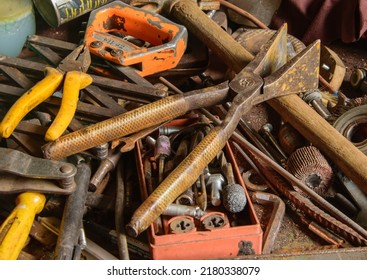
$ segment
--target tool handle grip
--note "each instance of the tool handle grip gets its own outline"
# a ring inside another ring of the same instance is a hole
[[[210,132],[178,166],[173,170],[153,192],[140,206],[134,213],[129,224],[127,226],[127,231],[129,235],[136,236],[149,227],[149,225],[159,217],[168,206],[170,204],[181,194],[191,186],[198,178],[203,170],[221,150],[225,146],[228,136],[226,131],[220,126],[213,128]]]
[[[60,159],[108,142],[139,131],[146,128],[156,125],[182,115],[189,109],[184,98],[178,95],[168,97],[146,105],[120,115],[95,124],[69,134],[62,136],[56,141],[47,144],[42,147],[45,158],[50,159]]]
[[[184,26],[207,46],[231,68],[238,72],[249,62],[255,57],[237,42],[217,24],[204,13],[197,5],[196,1],[186,0],[182,0],[180,1],[176,1],[170,8],[169,14]]]
[[[19,195],[16,200],[16,206],[11,213],[0,227],[0,260],[13,260],[17,259],[27,239],[33,223],[36,214],[40,213],[44,206],[46,199],[44,195],[40,193],[25,192]]]
[[[21,96],[13,105],[9,110],[5,116],[0,124],[0,136],[7,138],[11,135],[14,130],[21,120],[33,109],[53,94],[60,84],[63,78],[63,74],[58,70],[50,67],[46,67],[45,70],[46,74],[45,78],[40,81],[36,84],[30,89]]]
[[[48,129],[45,135],[45,141],[53,141],[60,137],[66,129],[72,120],[74,116],[77,107],[79,95],[79,91],[84,88],[91,84],[93,80],[91,76],[83,72],[77,71],[70,71],[66,73],[63,89],[61,105],[59,111],[51,125]]]

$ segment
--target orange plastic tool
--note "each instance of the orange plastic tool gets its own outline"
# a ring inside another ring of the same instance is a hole
[[[89,48],[90,52],[105,59],[121,65],[134,67],[141,76],[145,76],[175,67],[181,58],[185,51],[187,43],[187,31],[185,27],[172,22],[162,16],[152,12],[131,6],[119,1],[115,1],[92,12],[89,19],[85,37],[86,44]],[[149,46],[133,43],[137,40],[129,40],[129,38],[137,39],[149,44]]]

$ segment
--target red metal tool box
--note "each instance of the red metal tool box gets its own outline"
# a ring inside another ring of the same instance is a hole
[[[228,224],[220,228],[211,230],[203,229],[200,225],[205,216],[195,221],[196,228],[189,232],[183,233],[170,233],[168,225],[175,217],[161,216],[164,230],[164,234],[157,234],[152,223],[148,230],[149,242],[152,258],[157,260],[178,259],[207,259],[230,258],[243,255],[261,254],[263,233],[252,203],[241,176],[232,151],[228,143],[223,150],[228,160],[232,165],[236,182],[244,188],[247,199],[247,203],[244,210],[236,214],[239,217],[235,220],[242,220],[241,224],[235,225],[232,215],[229,212],[226,216],[226,211],[224,207],[218,207],[214,212],[224,215],[228,220]],[[144,168],[142,158],[141,151],[138,147],[136,151],[137,166],[139,179],[141,185],[141,189],[146,189],[146,183],[144,177]],[[209,210],[207,215],[211,214],[213,210]]]

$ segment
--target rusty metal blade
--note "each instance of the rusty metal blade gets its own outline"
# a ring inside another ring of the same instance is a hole
[[[293,93],[305,92],[306,90],[318,88],[318,81],[320,57],[320,41],[316,41],[310,45],[273,74],[263,79],[264,81],[263,94],[256,99],[256,104],[269,99],[269,96],[277,97]]]
[[[263,45],[258,53],[252,61],[241,71],[252,72],[264,78],[274,72],[282,66],[287,63],[287,24],[284,24],[271,38],[268,42]]]

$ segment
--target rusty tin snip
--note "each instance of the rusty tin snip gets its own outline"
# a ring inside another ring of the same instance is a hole
[[[234,96],[231,108],[228,112],[222,124],[211,131],[176,169],[169,175],[137,210],[128,226],[130,235],[135,236],[146,229],[163,211],[180,194],[196,181],[202,171],[224,146],[236,127],[241,116],[249,110],[252,106],[272,98],[317,88],[318,80],[320,43],[317,41],[305,49],[287,63],[287,37],[286,26],[283,26],[262,49],[258,54],[230,83],[226,82],[213,87],[181,94],[170,96],[107,120],[63,136],[56,141],[46,144],[42,148],[45,157],[51,159],[59,159],[144,129],[182,115],[191,110],[215,105],[224,102],[230,95]]]
[[[230,93],[235,94],[231,107],[220,126],[215,127],[184,160],[156,189],[142,204],[135,212],[127,226],[128,235],[137,236],[149,226],[177,196],[194,183],[204,168],[218,153],[223,147],[234,131],[242,115],[248,111],[252,106],[275,97],[304,91],[308,88],[317,88],[318,84],[320,43],[317,41],[287,63],[287,38],[286,26],[283,26],[262,49],[254,59],[229,83]]]

